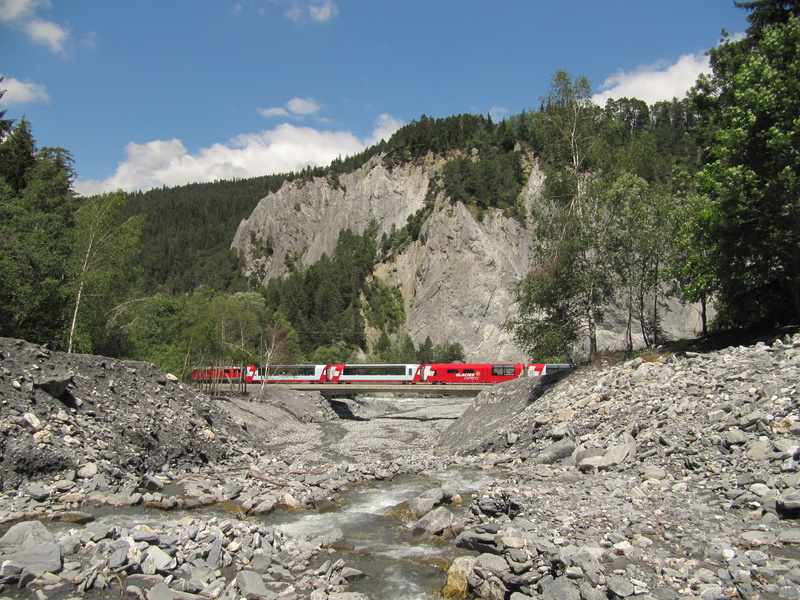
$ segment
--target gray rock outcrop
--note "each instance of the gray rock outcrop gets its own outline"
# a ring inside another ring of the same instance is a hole
[[[433,188],[446,161],[430,157],[417,164],[407,164],[388,169],[377,155],[359,169],[334,180],[319,177],[307,183],[291,182],[261,200],[249,218],[242,221],[231,245],[244,255],[248,269],[265,281],[288,273],[287,259],[305,266],[334,251],[339,232],[347,228],[360,235],[373,220],[379,225],[378,236],[405,227],[407,218],[431,201],[434,209],[420,230],[419,238],[390,261],[379,265],[373,275],[402,290],[406,315],[406,331],[418,346],[429,336],[434,343],[459,342],[464,348],[468,362],[522,362],[527,358],[502,326],[514,313],[513,287],[530,271],[535,226],[522,224],[498,210],[487,210],[479,222],[461,202],[454,203]],[[696,309],[670,300],[669,311],[663,314],[663,330],[674,339],[695,333],[700,325]],[[599,349],[616,349],[624,345],[625,317],[620,309],[610,305],[598,330]],[[528,160],[528,182],[520,199],[529,210],[539,201],[545,178],[534,159]],[[269,240],[272,251],[269,256],[262,250]]]

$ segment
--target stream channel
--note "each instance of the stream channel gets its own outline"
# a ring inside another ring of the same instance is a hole
[[[408,526],[417,519],[404,503],[433,488],[443,488],[456,499],[446,506],[457,518],[466,515],[473,495],[483,485],[504,477],[504,471],[494,467],[490,469],[472,468],[434,469],[356,484],[337,493],[338,500],[312,510],[277,509],[256,519],[293,537],[312,538],[340,529],[344,540],[332,555],[319,554],[318,561],[343,559],[347,565],[363,572],[366,576],[351,582],[349,591],[363,593],[372,600],[428,600],[441,597],[448,566],[456,557],[468,553],[454,545],[453,540],[415,532]],[[380,460],[414,463],[436,455],[436,440],[441,432],[466,410],[474,398],[421,398],[363,398],[349,402],[353,418],[310,424],[312,429],[304,441],[289,442],[273,448],[285,461],[301,460],[305,465],[364,465]],[[117,515],[100,520],[124,521],[132,517],[141,523],[148,520],[144,515]],[[169,519],[179,519],[181,515],[172,512]]]
[[[338,529],[342,531],[347,549],[339,549],[336,556],[345,560],[347,565],[364,572],[366,577],[351,582],[350,591],[364,593],[372,600],[421,600],[440,598],[449,564],[465,551],[455,547],[452,539],[446,540],[428,535],[416,535],[409,526],[416,519],[403,504],[432,488],[443,488],[460,499],[446,506],[459,518],[469,509],[472,493],[499,475],[496,469],[447,469],[433,470],[355,485],[347,492],[340,493],[342,502],[313,511],[277,510],[262,518],[267,523],[293,536],[314,537]],[[474,398],[362,398],[354,406],[357,419],[333,421],[320,424],[321,440],[313,454],[323,461],[357,463],[365,456],[387,460],[415,459],[435,451],[435,442],[439,434],[466,410]]]

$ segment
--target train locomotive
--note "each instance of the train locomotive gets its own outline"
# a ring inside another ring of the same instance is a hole
[[[221,382],[240,382],[261,384],[336,383],[343,384],[358,383],[412,384],[493,384],[523,377],[536,377],[572,368],[570,364],[483,363],[479,364],[443,363],[439,364],[343,364],[321,365],[278,365],[195,369],[191,378],[198,383]]]

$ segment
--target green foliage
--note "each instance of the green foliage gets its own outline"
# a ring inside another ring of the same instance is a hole
[[[232,294],[202,287],[194,292],[174,295],[159,294],[126,304],[119,317],[130,335],[123,357],[150,360],[160,368],[184,379],[198,366],[242,366],[252,364],[292,364],[303,360],[298,333],[283,314],[268,310],[266,299],[258,292],[239,292]]]
[[[411,215],[407,216],[407,223],[402,229],[398,229],[393,225],[389,234],[383,232],[380,244],[378,248],[378,256],[381,261],[388,261],[395,255],[401,252],[411,243],[418,240],[422,227],[428,218],[433,212],[434,206],[432,202],[426,202],[424,206]]]
[[[193,294],[159,294],[126,304],[118,320],[124,327],[127,334],[117,356],[153,362],[158,368],[184,378],[191,373],[191,368],[203,363],[195,362],[194,350],[201,356],[207,355],[206,351],[193,344],[187,333],[199,319],[202,312],[201,304],[208,301],[208,295],[200,290]]]
[[[608,215],[599,196],[590,188],[597,166],[598,149],[602,143],[600,111],[590,100],[591,85],[585,78],[579,77],[574,80],[565,72],[559,70],[554,77],[551,92],[542,99],[543,107],[538,125],[544,142],[549,150],[546,162],[548,175],[543,206],[539,214],[534,216],[540,243],[537,253],[540,266],[527,283],[517,290],[517,302],[528,311],[542,311],[557,324],[557,330],[566,336],[562,345],[568,346],[574,343],[578,331],[586,331],[590,359],[597,354],[596,327],[602,318],[601,306],[612,295],[610,266],[605,253],[605,237],[608,232]],[[535,345],[530,346],[530,334],[525,332],[538,329],[529,320],[538,321],[539,317],[523,313],[516,324],[518,340],[529,339],[529,349],[541,352]],[[547,278],[570,279],[566,281],[553,282]],[[534,284],[542,286],[542,293],[534,289]],[[553,337],[553,331],[548,331],[548,339]],[[582,326],[577,322],[580,315]]]
[[[23,119],[0,145],[0,267],[4,275],[0,280],[0,297],[3,301],[0,335],[23,338],[33,342],[47,344],[59,348],[64,339],[67,318],[65,285],[67,259],[70,253],[70,233],[74,225],[75,202],[71,188],[72,171],[69,154],[61,150],[45,148],[37,151],[29,123]]]
[[[383,163],[390,168],[397,165],[422,159],[429,154],[442,155],[459,150],[463,150],[488,141],[495,130],[494,124],[488,119],[482,116],[464,114],[441,119],[437,119],[422,115],[418,121],[414,121],[398,130],[381,149],[385,152]]]
[[[771,25],[785,25],[791,17],[800,18],[800,4],[795,0],[752,0],[733,2],[737,7],[752,11],[748,16],[748,21],[751,25],[746,32],[750,35],[751,42],[759,40],[765,28]]]
[[[356,354],[355,349],[344,341],[341,340],[328,346],[320,346],[314,351],[309,360],[310,364],[345,364],[355,362],[355,358]]]
[[[384,330],[376,342],[369,358],[369,362],[388,363],[417,363],[421,364],[452,363],[465,362],[465,353],[462,345],[457,342],[452,343],[446,342],[434,346],[429,335],[419,349],[415,349],[413,341],[407,333],[400,333],[394,342]]]
[[[159,291],[170,293],[191,291],[202,285],[218,290],[245,291],[251,286],[242,273],[243,263],[237,253],[230,249],[230,243],[242,219],[249,217],[259,200],[280,188],[290,175],[273,175],[243,180],[193,184],[170,188],[163,188],[128,194],[127,215],[144,214],[146,219],[142,232],[143,251],[136,265],[142,269],[144,290],[147,294]],[[262,240],[261,252],[269,252],[271,240]]]
[[[538,268],[529,272],[514,291],[519,316],[508,321],[504,327],[513,334],[518,345],[529,353],[530,357],[537,362],[572,362],[573,348],[586,328],[586,311],[590,308],[586,303],[587,289],[581,285],[584,278],[579,272],[580,262],[576,255],[580,255],[583,249],[572,244],[564,244],[558,255]],[[598,303],[590,297],[593,305]]]
[[[13,125],[13,120],[5,119],[6,109],[2,109],[4,110],[0,110],[0,140],[5,139],[7,135],[11,129]],[[2,99],[5,94],[6,90],[1,88],[0,89],[0,99]],[[4,76],[0,75],[0,84],[1,86],[4,79]]]
[[[408,334],[404,333],[398,335],[396,342],[392,341],[384,330],[379,339],[374,346],[372,355],[368,358],[370,362],[385,363],[413,363],[417,362],[417,354],[413,342]]]
[[[445,342],[447,343],[438,344],[433,347],[433,363],[448,363],[465,362],[465,353],[462,345],[458,342]]]
[[[406,319],[402,295],[399,286],[391,287],[377,277],[365,283],[364,292],[365,303],[363,310],[367,322],[371,327],[384,330],[390,333],[397,331],[399,327],[404,324]]]
[[[543,107],[534,123],[535,129],[545,148],[542,154],[542,163],[549,175],[561,173],[570,173],[575,181],[562,190],[567,192],[567,197],[571,198],[576,193],[581,193],[585,185],[588,173],[594,170],[603,155],[601,144],[600,128],[602,123],[600,108],[591,102],[591,85],[587,78],[581,76],[574,79],[562,69],[554,75],[550,92],[541,99]],[[549,196],[553,197],[559,195],[549,192]]]
[[[125,194],[119,191],[86,199],[77,211],[68,270],[71,316],[67,344],[67,352],[77,351],[88,353],[114,348],[107,343],[113,334],[109,327],[112,322],[111,313],[126,296],[136,277],[136,272],[131,265],[140,252],[140,237],[143,219],[141,215],[125,218]]]
[[[645,348],[654,348],[664,339],[661,330],[661,315],[665,309],[664,296],[665,283],[673,276],[670,266],[678,248],[677,244],[679,220],[682,216],[680,203],[665,193],[660,187],[630,173],[623,173],[611,180],[599,182],[596,190],[610,218],[604,251],[613,269],[613,287],[617,300],[627,309],[626,350],[629,354],[633,351],[632,326],[634,317],[638,323]]]
[[[12,189],[15,194],[20,194],[28,185],[29,172],[36,166],[36,150],[30,122],[23,118],[12,128],[10,134],[0,143],[0,175]]]
[[[690,146],[692,115],[687,103],[676,101],[649,106],[637,99],[610,100],[603,111],[591,102],[589,81],[558,71],[554,77],[551,92],[543,98],[541,111],[518,121],[519,128],[528,130],[533,145],[540,149],[541,163],[547,175],[544,201],[534,216],[539,244],[536,253],[537,265],[514,291],[520,315],[506,324],[520,346],[527,349],[536,361],[568,360],[581,335],[585,335],[590,359],[597,355],[596,328],[603,317],[601,307],[613,298],[626,307],[628,314],[626,338],[628,353],[633,349],[633,323],[637,321],[645,346],[652,347],[661,339],[660,322],[664,307],[664,285],[672,278],[675,249],[678,201],[668,193],[675,188],[672,175],[678,164],[687,168],[697,164],[696,146]]]
[[[715,274],[718,270],[715,264],[718,254],[715,249],[719,240],[709,237],[714,228],[713,220],[718,216],[709,198],[701,194],[691,193],[685,199],[677,217],[678,227],[674,247],[676,258],[673,264],[673,273],[677,282],[677,288],[674,292],[687,301],[700,303],[703,336],[708,333],[708,305],[719,286]]]
[[[742,7],[755,9],[749,36],[739,41],[726,41],[710,52],[713,74],[700,80],[692,96],[702,115],[699,127],[709,148],[706,163],[697,176],[700,191],[711,199],[713,216],[704,222],[703,238],[717,241],[713,247],[714,258],[708,263],[713,269],[719,295],[720,322],[734,326],[773,325],[796,322],[800,314],[800,179],[798,173],[800,138],[800,107],[796,100],[800,95],[800,22],[795,15],[797,6],[781,2],[741,2]]]
[[[445,191],[452,201],[459,201],[468,205],[474,205],[477,209],[480,220],[486,210],[492,207],[502,209],[508,215],[524,222],[525,216],[519,200],[526,178],[523,170],[519,152],[513,150],[507,151],[493,149],[475,160],[465,157],[457,158],[448,162],[443,169]]]
[[[352,348],[366,346],[365,327],[361,311],[361,295],[365,291],[367,279],[372,273],[376,261],[377,244],[375,240],[378,225],[374,224],[359,236],[346,229],[340,232],[335,251],[331,258],[324,254],[317,263],[304,268],[296,267],[287,277],[269,280],[264,292],[269,310],[281,312],[301,335],[301,351],[306,356],[312,356],[319,347],[330,347],[342,342]]]

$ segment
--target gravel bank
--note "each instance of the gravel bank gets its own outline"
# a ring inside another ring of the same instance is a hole
[[[442,446],[456,453],[487,453],[509,468],[510,477],[483,490],[473,503],[471,519],[454,543],[477,554],[458,561],[450,570],[448,592],[454,596],[469,592],[481,598],[664,598],[800,598],[800,531],[795,520],[800,514],[800,395],[800,336],[789,340],[644,362],[640,359],[617,366],[582,368],[557,381],[538,387],[528,380],[495,387],[478,401],[440,437]]]

